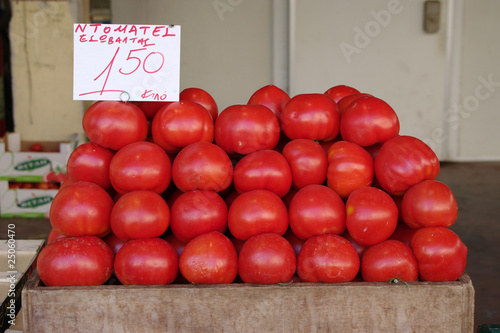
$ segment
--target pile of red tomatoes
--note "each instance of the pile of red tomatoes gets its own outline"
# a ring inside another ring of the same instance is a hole
[[[179,103],[98,101],[90,106],[83,116],[83,128],[90,141],[77,147],[68,159],[68,176],[52,202],[49,217],[54,232],[38,257],[38,272],[45,285],[94,285],[106,283],[113,274],[121,284],[153,284],[187,283],[206,284],[239,282],[269,284],[305,282],[389,281],[395,279],[406,281],[456,281],[465,271],[467,248],[449,227],[456,221],[458,209],[454,195],[444,183],[436,181],[441,166],[435,153],[421,139],[400,134],[399,119],[390,105],[381,99],[344,85],[335,86],[323,93],[298,94],[292,97],[276,86],[268,85],[254,92],[246,104],[229,106],[220,112],[212,96],[201,88],[188,88],[181,92]]]

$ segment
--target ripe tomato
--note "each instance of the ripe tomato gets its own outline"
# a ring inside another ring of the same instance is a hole
[[[302,247],[297,258],[297,272],[299,277],[302,282],[324,282],[331,283],[352,281],[359,272],[360,264],[360,260],[358,255],[351,243],[341,236],[332,234],[324,234],[309,238]]]
[[[232,105],[223,110],[219,115],[215,123],[215,143],[228,153],[235,153],[245,155],[259,150],[275,148],[280,138],[280,126],[277,118],[270,109],[262,105]]]
[[[300,250],[305,242],[305,240],[298,237],[294,234],[290,228],[289,228],[285,234],[283,236],[290,244],[292,247],[296,256],[297,256],[300,251]]]
[[[238,270],[238,256],[233,244],[228,237],[217,231],[213,231],[199,235],[191,240],[185,247],[179,259],[179,267],[182,274],[189,282],[200,284],[213,284],[232,283],[236,277]]]
[[[154,117],[158,111],[158,110],[164,106],[165,106],[170,104],[174,102],[148,101],[138,101],[134,102],[130,102],[138,106],[144,113],[147,119],[151,121]]]
[[[455,281],[462,275],[466,267],[467,255],[467,248],[458,235],[448,228],[440,227],[424,227],[417,230],[411,240],[410,246],[414,253],[418,263],[420,278],[425,281]]]
[[[346,229],[346,231],[340,235],[351,243],[361,259],[363,257],[364,253],[370,246],[364,245],[359,243],[355,240],[352,237]]]
[[[214,124],[212,118],[207,110],[202,105],[189,101],[182,101],[172,103],[160,109],[155,116],[152,122],[151,129],[153,142],[160,146],[168,153],[176,153],[189,144],[196,142],[212,142],[214,137]]]
[[[290,100],[285,106],[281,115],[281,126],[285,135],[292,140],[301,138],[315,140],[328,140],[333,139],[338,135],[339,131],[340,116],[337,105],[329,96],[322,94],[316,94],[300,94],[293,97]]]
[[[118,150],[129,143],[146,140],[148,133],[148,123],[145,115],[140,108],[133,104],[116,101],[98,101],[90,106],[86,111],[82,119],[83,128],[85,133],[91,141],[105,148],[109,148],[113,150]]]
[[[276,233],[282,236],[287,230],[289,225],[288,218],[288,213],[285,205],[278,195],[268,190],[253,190],[241,194],[235,198],[229,209],[228,216],[228,226],[230,231],[233,236],[241,240],[246,240],[252,236],[262,233]]]
[[[125,285],[159,285],[172,283],[178,275],[178,257],[174,248],[166,241],[160,238],[146,238],[144,239],[133,239],[124,244],[117,253],[114,264],[114,268],[116,276],[121,283]]]
[[[346,226],[352,238],[362,245],[374,245],[388,239],[394,231],[398,222],[398,210],[394,201],[388,194],[381,190],[373,187],[363,187],[353,191],[347,200],[346,205]]]
[[[286,104],[290,99],[290,96],[285,91],[278,87],[274,85],[267,85],[260,88],[251,95],[247,104],[256,104],[265,106],[269,108],[274,113],[276,117],[280,120],[281,114],[283,109]]]
[[[107,192],[99,186],[93,183],[80,181],[60,189],[54,197],[49,210],[49,217],[52,227],[58,232],[66,236],[86,236],[90,235],[99,236],[103,236],[111,231],[110,222],[110,216],[113,205],[113,201]]]
[[[276,151],[272,150],[262,150],[248,154],[243,157],[236,165],[234,169],[233,180],[234,188],[238,193],[242,193],[257,189],[263,189],[271,191],[281,197],[285,196],[290,189],[292,182],[292,173],[289,164],[283,155]]]
[[[30,145],[29,151],[34,152],[42,152],[44,149],[43,145],[39,142],[35,142]]]
[[[67,161],[67,173],[70,178],[75,181],[86,181],[94,183],[105,189],[111,188],[111,183],[109,177],[109,169],[112,157],[114,156],[114,151],[103,147],[93,142],[89,142],[80,145],[73,150]]]
[[[402,242],[409,246],[411,239],[416,231],[418,229],[414,229],[409,227],[404,223],[398,223],[395,230],[391,236],[390,235],[389,239],[397,240]]]
[[[113,253],[107,244],[102,240],[95,236],[83,236],[79,237],[66,237],[58,239],[47,244],[40,252],[37,259],[37,268],[41,281],[48,286],[79,286],[100,285],[104,283],[111,277],[113,270]]]
[[[110,218],[110,222],[113,233],[119,238],[124,240],[146,238],[160,237],[168,228],[170,221],[170,210],[165,200],[156,192],[145,190],[138,190],[125,193],[117,200],[112,210]]]
[[[289,163],[292,175],[292,183],[294,187],[299,189],[312,184],[321,184],[325,183],[328,164],[325,152],[321,145],[314,141],[309,139],[296,139],[287,143],[283,149],[282,154]]]
[[[181,91],[179,97],[179,101],[189,101],[194,102],[201,105],[208,111],[212,118],[214,123],[218,116],[218,107],[216,102],[210,93],[200,88],[190,87],[192,88],[187,88]]]
[[[128,241],[119,238],[112,232],[102,238],[111,249],[114,255],[115,256],[123,245]]]
[[[411,228],[418,228],[426,226],[445,227],[449,227],[455,223],[458,215],[458,208],[456,200],[450,188],[444,183],[434,180],[425,180],[410,187],[405,193],[401,205],[401,213],[403,221]]]
[[[178,256],[180,257],[181,254],[187,244],[187,242],[183,242],[178,239],[171,233],[170,233],[163,238],[175,249],[175,250]]]
[[[218,192],[225,190],[231,185],[233,178],[233,166],[226,152],[216,145],[208,142],[196,142],[182,149],[175,158],[172,167],[172,179],[178,189],[185,192],[195,190],[206,190]]]
[[[416,184],[423,180],[431,180],[436,178],[439,173],[440,168],[439,161],[436,155],[429,146],[417,138],[410,136],[397,136],[385,142],[378,152],[374,162],[374,169],[376,178],[381,187],[390,194],[398,196],[403,195],[406,190],[411,186]]]
[[[50,230],[47,240],[47,244],[57,239],[61,238],[66,237],[58,232],[53,228],[51,228],[51,232]]]
[[[329,147],[328,154],[327,185],[331,188],[342,198],[347,198],[355,189],[366,186],[371,186],[374,174],[373,160],[369,153],[360,146],[354,143],[346,141],[337,141]]]
[[[340,123],[340,133],[343,140],[352,142],[364,147],[370,146],[380,142],[384,142],[393,137],[399,134],[400,126],[398,118],[391,106],[381,99],[371,96],[366,96],[358,98],[347,107],[342,115]]]
[[[344,96],[339,101],[338,99],[337,103],[339,110],[340,115],[342,116],[346,109],[352,102],[360,97],[367,96],[371,96],[371,95],[364,93],[355,93],[353,94]]]
[[[305,239],[318,235],[328,233],[340,235],[346,230],[346,222],[345,205],[339,196],[331,189],[323,185],[308,185],[298,191],[290,202],[289,213],[290,228],[297,237]]]
[[[380,282],[389,281],[397,278],[406,281],[416,281],[418,278],[418,265],[414,254],[408,245],[396,240],[387,240],[372,246],[367,249],[364,254],[361,261],[361,272],[363,280],[369,282],[375,281]]]
[[[345,85],[338,85],[330,88],[323,94],[325,94],[333,99],[336,103],[344,97],[347,96],[354,94],[360,93],[358,90],[352,87]]]
[[[109,175],[112,186],[120,194],[136,190],[150,190],[160,194],[167,189],[171,179],[171,162],[164,150],[157,145],[153,143],[143,141],[132,143],[117,151],[111,161]]]
[[[174,201],[171,207],[171,222],[170,226],[172,231],[176,238],[183,242],[188,242],[195,237],[203,233],[215,230],[221,232],[225,232],[227,228],[227,221],[228,209],[226,204],[222,198],[215,192],[211,191],[195,190],[183,193]]]
[[[253,236],[244,243],[239,253],[238,269],[239,275],[244,283],[272,284],[289,282],[296,271],[296,255],[290,243],[282,236],[272,233],[265,233]]]

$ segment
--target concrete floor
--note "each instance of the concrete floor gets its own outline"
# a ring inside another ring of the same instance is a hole
[[[466,270],[471,277],[475,290],[475,326],[483,324],[500,324],[500,163],[496,162],[480,163],[442,163],[438,179],[448,185],[452,190],[457,200],[459,207],[459,215],[455,224],[451,227],[461,238],[468,247],[468,261]],[[0,239],[6,239],[7,223],[16,222],[16,239],[37,239],[46,238],[51,227],[48,220],[0,220]]]

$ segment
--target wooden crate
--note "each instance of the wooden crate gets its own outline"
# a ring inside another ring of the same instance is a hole
[[[400,284],[356,282],[333,284],[294,283],[287,285],[260,285],[237,283],[226,285],[207,285],[177,284],[161,286],[137,286],[107,285],[91,287],[46,287],[41,283],[37,274],[33,274],[22,293],[25,332],[231,332],[440,332],[473,332],[474,288],[468,275],[464,274],[457,282],[410,282],[406,285]]]

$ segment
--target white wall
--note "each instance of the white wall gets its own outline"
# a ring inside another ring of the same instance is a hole
[[[259,88],[270,83],[272,71],[271,64],[271,26],[272,22],[271,15],[272,2],[267,0],[244,1],[240,0],[218,0],[214,1],[158,0],[134,1],[112,0],[112,23],[159,24],[181,24],[181,90],[190,87],[198,87],[206,90],[212,94],[219,106],[219,111],[232,104],[246,104],[252,93]]]

